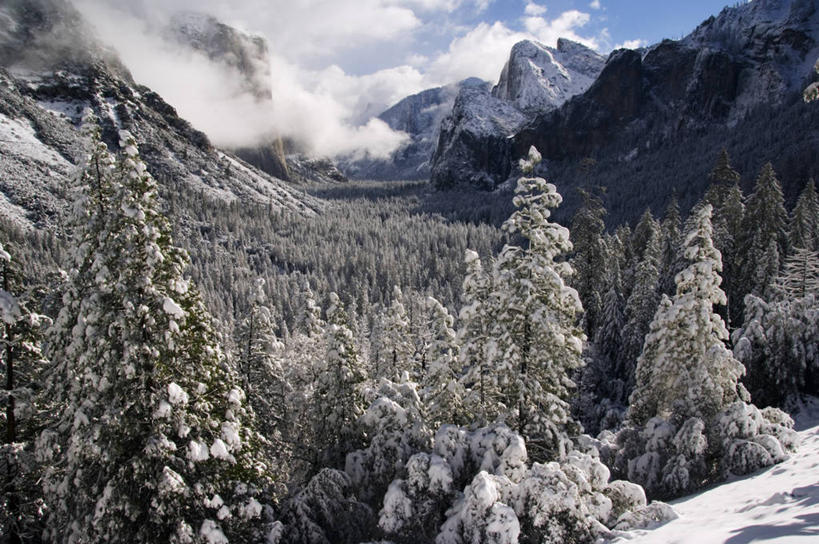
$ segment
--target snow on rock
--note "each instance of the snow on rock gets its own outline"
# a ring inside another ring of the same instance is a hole
[[[819,541],[819,402],[814,401],[805,405],[795,422],[802,440],[800,448],[788,460],[754,474],[670,503],[679,517],[653,530],[615,531],[615,543],[652,544],[715,542],[737,543],[766,542],[805,544]],[[635,514],[621,520],[616,528],[623,529],[627,520],[634,529]]]
[[[510,102],[523,112],[541,112],[554,109],[573,96],[581,93],[588,89],[602,69],[606,59],[581,44],[559,38],[556,49],[535,41],[525,40],[518,43],[512,48],[510,57],[501,74],[498,84],[491,93],[496,97]]]

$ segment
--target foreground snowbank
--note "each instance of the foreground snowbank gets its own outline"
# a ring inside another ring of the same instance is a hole
[[[815,399],[812,403],[805,405],[795,418],[802,442],[798,451],[784,462],[752,475],[670,503],[680,517],[656,529],[619,533],[614,543],[644,544],[709,543],[745,544],[752,542],[775,542],[779,544],[819,542],[819,400]]]

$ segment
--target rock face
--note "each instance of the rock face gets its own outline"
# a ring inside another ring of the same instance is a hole
[[[433,157],[432,180],[437,188],[445,189],[464,184],[487,190],[493,189],[499,181],[506,180],[511,170],[511,149],[507,137],[518,131],[527,121],[527,116],[505,100],[494,97],[490,92],[488,84],[462,87],[457,97],[451,113],[442,121],[438,146]]]
[[[620,50],[612,53],[599,77],[585,93],[577,96],[556,110],[536,115],[511,140],[513,161],[522,156],[535,144],[554,173],[572,162],[593,161],[605,166],[606,172],[597,172],[598,183],[609,186],[608,208],[622,211],[654,203],[675,190],[687,206],[700,197],[707,181],[706,174],[720,147],[727,146],[736,167],[747,165],[743,173],[752,178],[764,162],[772,160],[778,172],[800,177],[800,184],[816,170],[817,145],[815,131],[797,129],[805,115],[816,115],[799,100],[799,93],[812,76],[812,66],[819,54],[819,10],[814,0],[756,0],[723,10],[718,16],[709,18],[682,41],[665,40],[642,51]],[[562,181],[568,185],[584,182],[569,173]],[[707,150],[714,156],[702,157]]]
[[[587,92],[557,111],[540,115],[515,138],[516,154],[535,144],[547,158],[581,157],[619,141],[640,139],[660,141],[715,124],[734,124],[762,104],[779,104],[797,89],[801,89],[815,59],[819,22],[816,3],[808,0],[758,0],[732,8],[727,8],[718,16],[709,19],[681,41],[664,40],[643,52],[623,50],[612,53],[601,75]]]
[[[192,190],[212,198],[228,201],[254,201],[309,214],[320,208],[319,203],[290,188],[280,180],[259,171],[230,153],[215,149],[204,134],[194,129],[154,92],[134,83],[130,75],[109,51],[94,41],[78,13],[62,0],[18,0],[0,8],[0,19],[10,22],[14,32],[0,32],[0,46],[4,62],[0,72],[0,214],[25,227],[59,225],[70,200],[67,190],[82,148],[78,126],[84,110],[89,107],[101,121],[103,138],[112,149],[118,149],[118,130],[126,129],[134,134],[150,171],[165,190]],[[12,50],[25,51],[24,55],[9,54]],[[77,35],[82,35],[82,42],[71,38]]]
[[[578,43],[561,38],[557,43],[557,48],[552,48],[537,42],[528,40],[520,42],[513,47],[509,58],[492,93],[495,97],[512,103],[517,109],[527,113],[538,113],[554,109],[573,96],[584,92],[592,83],[604,66],[604,58],[590,49]]]
[[[603,58],[584,46],[561,38],[556,49],[528,40],[515,45],[503,70],[498,85],[491,90],[477,86],[461,89],[452,112],[442,123],[438,144],[432,159],[431,180],[437,188],[446,188],[458,185],[475,186],[484,189],[492,189],[506,180],[512,170],[510,138],[534,115],[554,110],[568,99],[586,90],[598,75],[604,64]]]
[[[441,122],[445,116],[451,112],[459,89],[465,86],[487,85],[479,79],[471,78],[456,84],[429,89],[403,99],[382,113],[378,117],[394,130],[406,133],[409,137],[409,141],[385,159],[366,158],[345,161],[341,166],[352,177],[360,179],[397,180],[413,180],[428,179],[430,175],[430,160],[437,144]]]

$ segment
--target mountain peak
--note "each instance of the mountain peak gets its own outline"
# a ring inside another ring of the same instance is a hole
[[[492,92],[495,97],[511,102],[518,109],[528,112],[542,112],[554,109],[573,96],[586,90],[601,71],[604,64],[604,58],[581,44],[565,39],[559,39],[556,49],[533,40],[524,40],[514,45],[509,58],[501,74],[498,84]]]

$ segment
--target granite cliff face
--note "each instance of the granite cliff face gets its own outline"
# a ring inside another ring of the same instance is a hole
[[[660,212],[663,202],[675,190],[684,207],[693,204],[707,187],[707,172],[720,148],[726,147],[735,163],[750,181],[764,162],[771,161],[785,180],[786,197],[791,197],[808,177],[816,175],[819,140],[807,119],[817,114],[800,100],[801,90],[812,77],[812,67],[819,53],[819,11],[815,0],[756,0],[723,10],[718,16],[709,18],[682,41],[665,40],[643,50],[614,50],[599,77],[584,94],[578,95],[558,109],[532,117],[509,141],[512,161],[524,155],[533,144],[542,152],[548,169],[561,177],[567,194],[573,186],[591,182],[608,187],[607,206],[632,219],[627,210],[653,204]],[[581,162],[598,164],[597,171],[580,175],[569,166]]]
[[[530,40],[520,42],[513,47],[508,61],[504,67],[498,83],[493,89],[492,94],[497,98],[510,102],[520,111],[528,113],[538,113],[554,109],[573,96],[581,93],[589,87],[603,68],[604,58],[590,49],[578,43],[560,38],[557,43],[557,48],[552,48]]]
[[[778,105],[802,87],[814,61],[819,33],[817,6],[814,1],[757,0],[734,8],[727,8],[718,16],[709,19],[681,41],[666,40],[643,51],[616,50],[609,58],[601,75],[588,91],[557,111],[539,115],[514,138],[515,155],[535,144],[547,158],[558,159],[592,155],[611,145],[637,143],[655,145],[715,125],[734,125],[760,105]]]
[[[0,19],[10,23],[6,32],[0,33],[2,64],[0,72],[0,213],[24,227],[57,225],[69,202],[68,189],[82,146],[78,128],[84,110],[91,109],[100,120],[105,142],[115,151],[118,145],[118,131],[125,129],[133,133],[150,171],[166,189],[173,183],[174,190],[190,190],[224,201],[254,201],[310,214],[320,207],[319,203],[293,190],[280,180],[259,171],[232,154],[213,147],[207,137],[178,116],[174,109],[149,88],[135,84],[129,73],[110,51],[95,41],[81,17],[68,3],[61,0],[16,0],[0,8]]]
[[[474,186],[484,189],[493,189],[510,175],[512,168],[509,138],[518,132],[533,115],[554,110],[571,97],[586,90],[592,83],[604,65],[604,58],[580,44],[562,38],[555,49],[527,39],[515,45],[496,85],[491,92],[486,88],[474,87],[462,89],[457,98],[451,114],[442,122],[438,144],[432,159],[431,178],[436,187],[445,188],[460,185]]]

